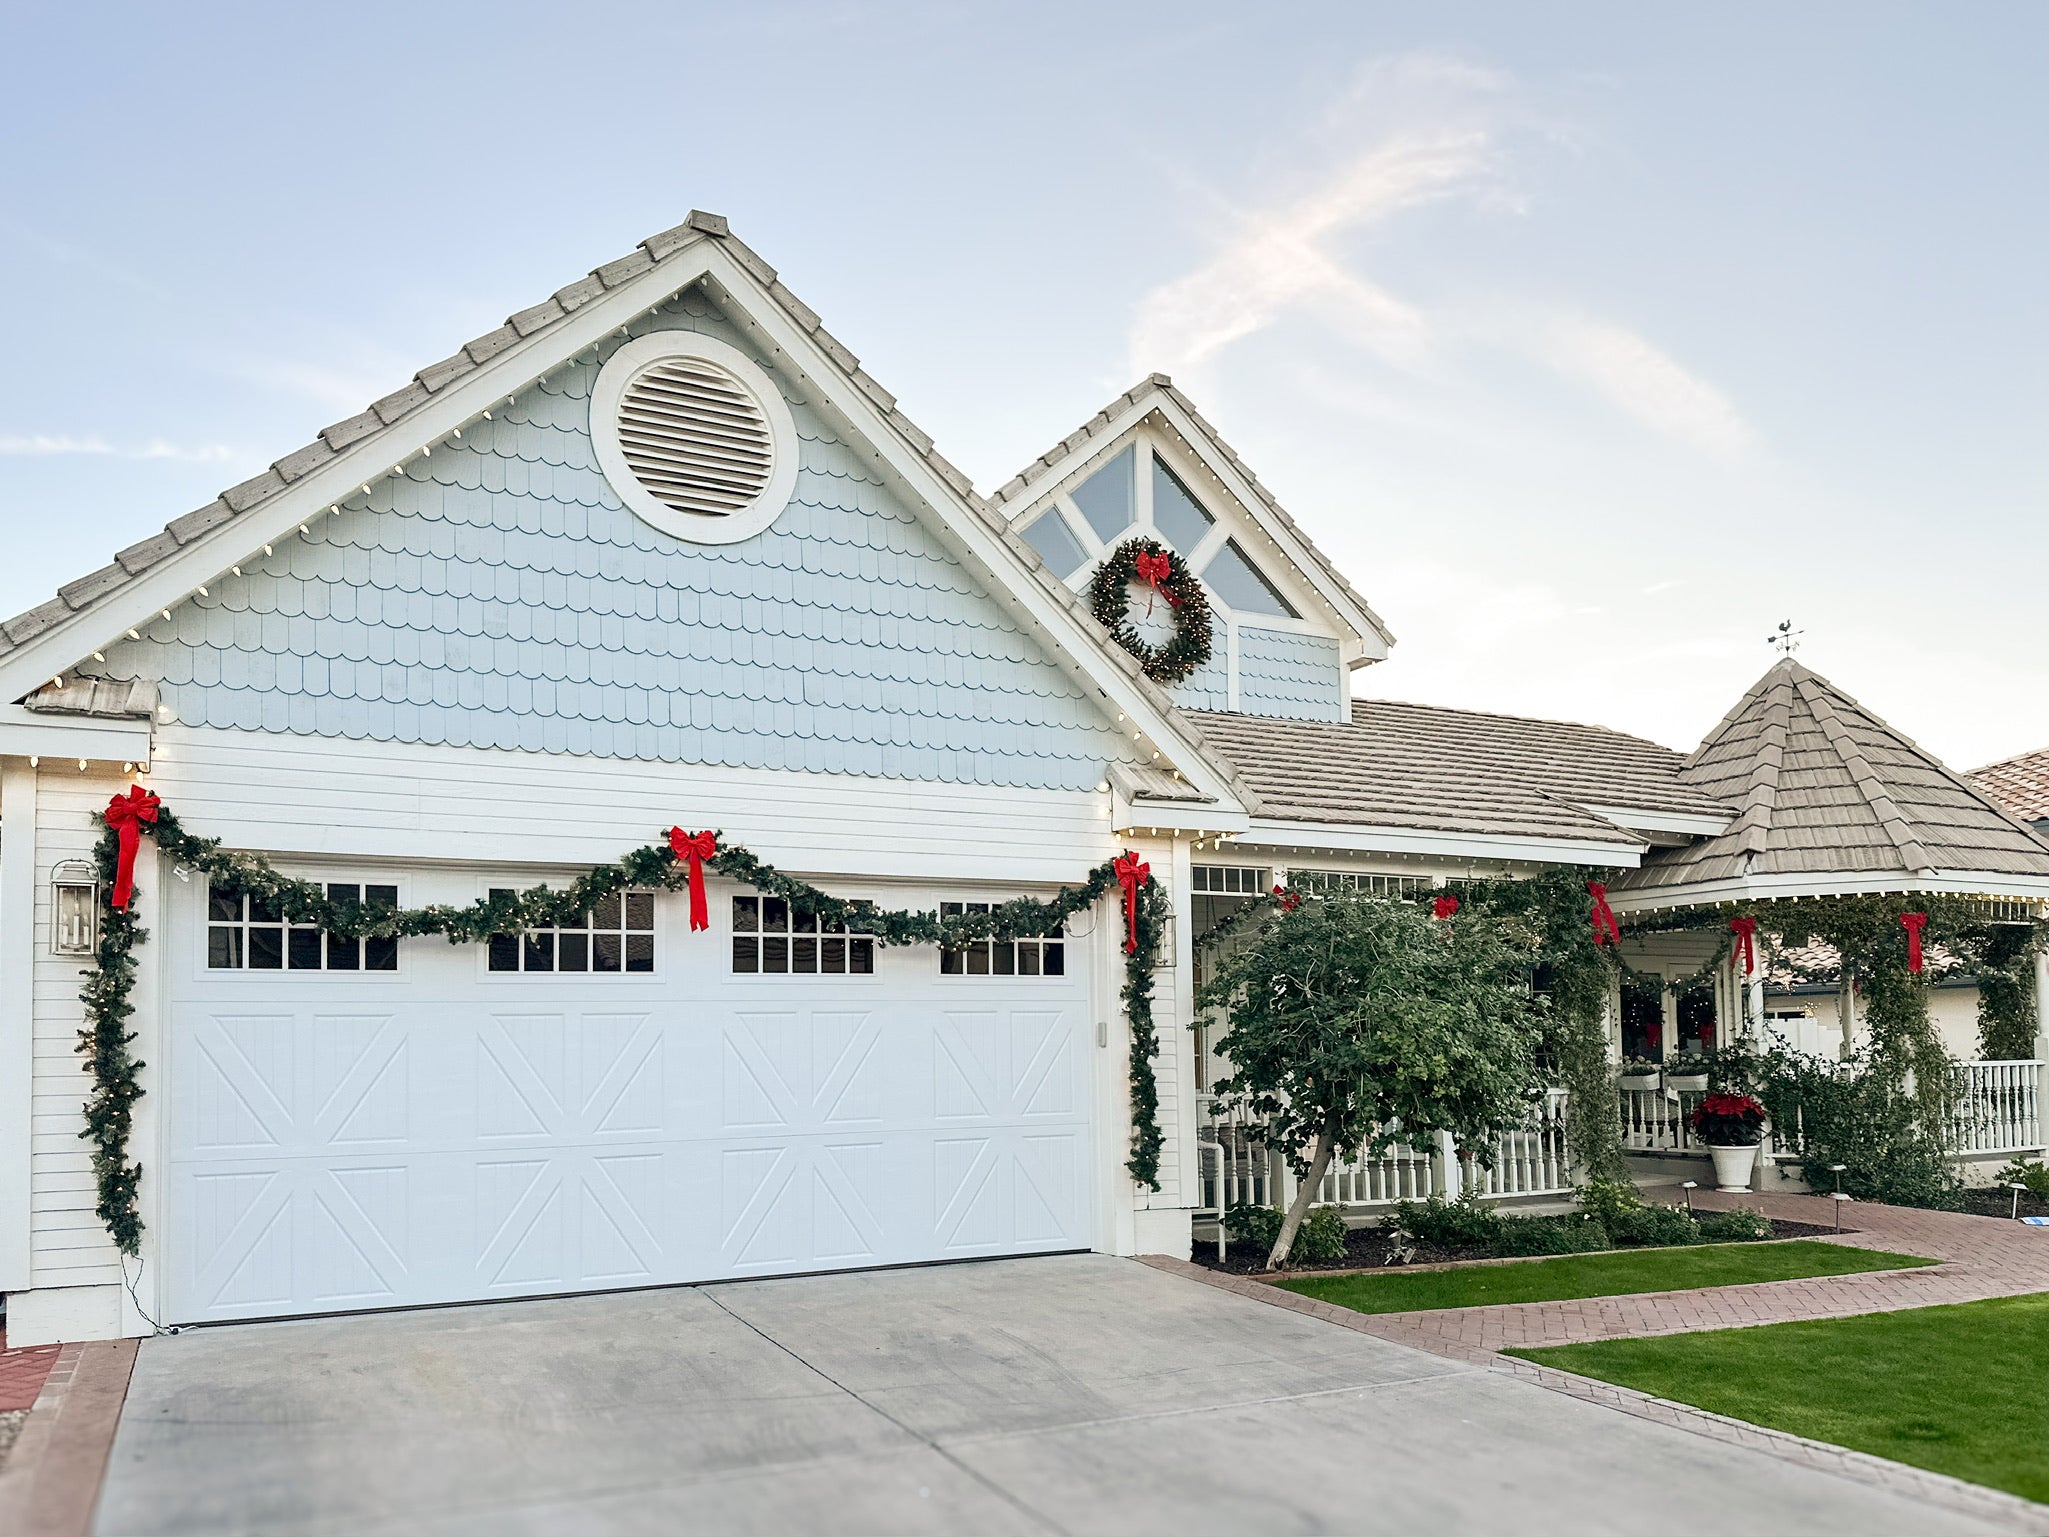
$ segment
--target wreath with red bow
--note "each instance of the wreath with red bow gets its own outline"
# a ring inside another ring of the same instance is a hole
[[[1212,618],[1206,592],[1177,555],[1153,539],[1133,539],[1117,547],[1097,570],[1091,585],[1091,612],[1121,646],[1137,658],[1146,676],[1161,685],[1174,685],[1208,662],[1212,655]],[[1173,612],[1173,634],[1158,646],[1145,641],[1130,621],[1134,585],[1148,590],[1148,604],[1163,600]]]

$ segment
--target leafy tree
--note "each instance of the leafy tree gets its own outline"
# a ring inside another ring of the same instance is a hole
[[[1334,1156],[1449,1132],[1462,1153],[1490,1162],[1495,1137],[1523,1122],[1536,1082],[1534,1063],[1545,1008],[1528,981],[1538,939],[1530,926],[1485,913],[1439,921],[1418,905],[1363,896],[1337,896],[1269,910],[1258,928],[1225,954],[1201,1002],[1227,1009],[1229,1029],[1221,1045],[1233,1068],[1214,1090],[1266,1119],[1268,1141],[1290,1159],[1302,1179],[1269,1256],[1268,1269],[1280,1266]]]

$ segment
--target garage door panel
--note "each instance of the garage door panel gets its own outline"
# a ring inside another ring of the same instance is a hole
[[[188,1321],[515,1296],[1086,1246],[1091,1232],[1089,1075],[1094,1066],[1082,978],[944,979],[898,960],[896,972],[848,979],[730,977],[708,947],[701,968],[664,977],[477,984],[462,955],[415,951],[397,980],[284,975],[211,984],[203,971],[173,991],[166,1262],[169,1316]]]

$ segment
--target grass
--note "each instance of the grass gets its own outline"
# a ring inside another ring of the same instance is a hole
[[[1338,1277],[1302,1277],[1279,1283],[1291,1291],[1369,1314],[1466,1307],[1521,1302],[1576,1299],[1721,1286],[1921,1266],[1936,1263],[1929,1259],[1808,1240],[1774,1243],[1734,1244],[1613,1252],[1436,1271],[1379,1273]]]
[[[1637,1340],[1615,1340],[1507,1353],[1742,1419],[2049,1502],[2049,1394],[2043,1391],[2043,1362],[2049,1358],[2049,1293],[1832,1320],[1800,1322]]]

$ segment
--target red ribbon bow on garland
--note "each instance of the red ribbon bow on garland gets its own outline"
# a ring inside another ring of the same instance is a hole
[[[710,927],[703,873],[703,861],[712,857],[717,851],[714,833],[709,830],[687,835],[679,827],[672,827],[666,834],[671,852],[678,858],[688,860],[688,884],[690,908],[689,925],[691,932],[705,930]]]
[[[1754,948],[1755,918],[1739,917],[1730,920],[1729,927],[1736,938],[1744,975],[1749,976],[1755,972]]]
[[[1900,922],[1907,931],[1909,944],[1908,967],[1910,973],[1920,973],[1924,966],[1922,931],[1928,920],[1928,914],[1924,912],[1909,912],[1901,915]]]
[[[132,898],[134,866],[137,858],[142,823],[154,824],[158,818],[161,799],[153,792],[132,785],[125,796],[118,794],[112,798],[104,814],[105,825],[116,831],[118,839],[118,858],[116,875],[110,898],[111,907],[125,910]]]
[[[1460,908],[1460,899],[1454,896],[1439,896],[1433,899],[1432,917],[1441,921],[1448,921]]]
[[[1148,585],[1152,592],[1166,598],[1171,607],[1178,607],[1178,602],[1172,594],[1166,592],[1162,584],[1172,576],[1172,560],[1165,553],[1157,554],[1142,551],[1135,556],[1134,567],[1138,579]],[[1152,598],[1148,598],[1148,614],[1152,612]]]
[[[1620,939],[1619,927],[1607,901],[1606,888],[1602,882],[1586,882],[1586,888],[1593,900],[1591,918],[1594,943],[1598,946],[1604,943],[1619,945]]]
[[[1289,890],[1278,884],[1272,888],[1271,894],[1278,902],[1284,913],[1291,913],[1299,907],[1302,899],[1300,893]]]
[[[1137,925],[1139,888],[1150,880],[1150,865],[1128,850],[1113,862],[1113,873],[1123,889],[1123,899],[1128,932],[1125,950],[1127,954],[1135,953],[1138,947],[1138,934]]]

